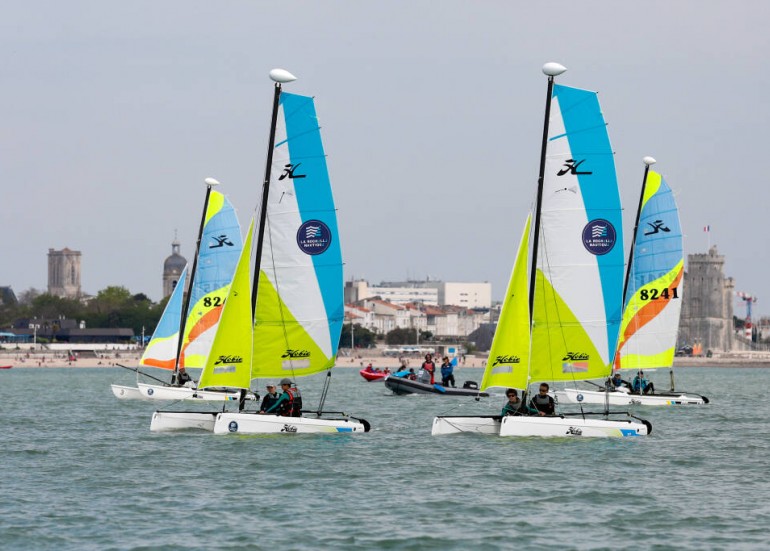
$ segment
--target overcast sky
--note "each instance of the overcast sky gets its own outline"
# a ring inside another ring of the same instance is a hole
[[[687,254],[707,252],[708,238],[726,257],[726,274],[736,279],[736,289],[759,296],[754,313],[770,313],[770,248],[766,243],[770,213],[768,142],[770,75],[770,1],[658,1],[647,2],[381,1],[47,1],[5,0],[0,21],[0,168],[3,180],[0,202],[0,285],[11,285],[18,294],[29,288],[46,289],[48,248],[81,250],[83,291],[93,294],[112,284],[161,299],[162,266],[177,231],[184,257],[193,253],[207,175],[218,179],[238,210],[244,229],[256,205],[264,167],[272,93],[268,70],[282,66],[300,77],[285,90],[315,96],[337,204],[347,279],[354,277],[371,281],[435,278],[447,281],[491,281],[494,299],[502,298],[537,177],[546,83],[540,66],[554,60],[569,68],[558,83],[599,91],[613,146],[626,216],[627,245],[643,171],[642,156],[651,155],[679,198]]]

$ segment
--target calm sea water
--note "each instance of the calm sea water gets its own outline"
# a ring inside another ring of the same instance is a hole
[[[677,370],[677,387],[710,396],[711,405],[637,410],[653,423],[652,436],[636,439],[507,439],[474,435],[430,437],[432,416],[439,414],[497,413],[505,400],[502,394],[482,401],[429,396],[395,397],[379,382],[366,383],[354,369],[336,369],[326,408],[352,412],[372,422],[372,433],[351,435],[214,436],[210,434],[150,434],[149,425],[155,403],[118,401],[110,394],[110,382],[130,383],[131,375],[116,369],[14,369],[0,373],[2,425],[0,443],[0,549],[430,549],[757,549],[770,547],[770,434],[769,369],[687,368]],[[321,392],[320,376],[300,381],[306,406],[314,404]],[[479,370],[461,369],[457,380],[482,378]],[[663,387],[668,376],[663,372],[656,377]]]

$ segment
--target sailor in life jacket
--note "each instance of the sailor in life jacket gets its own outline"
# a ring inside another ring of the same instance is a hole
[[[550,415],[554,415],[555,411],[555,403],[553,398],[548,394],[549,386],[547,383],[541,383],[539,387],[539,393],[530,400],[529,406],[531,414],[543,416]]]
[[[292,388],[292,381],[287,378],[283,378],[280,383],[283,392],[274,404],[262,413],[283,416],[300,417],[302,408],[302,399],[298,388]]]

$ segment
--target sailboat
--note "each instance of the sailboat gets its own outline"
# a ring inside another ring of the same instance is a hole
[[[625,306],[614,362],[614,371],[630,369],[635,372],[666,368],[670,370],[671,390],[647,394],[631,393],[627,387],[613,388],[607,393],[605,385],[597,389],[566,388],[556,393],[560,400],[569,403],[586,403],[618,405],[638,404],[643,405],[664,406],[708,403],[708,397],[675,390],[673,366],[683,293],[684,256],[682,234],[677,205],[671,189],[661,175],[650,168],[656,161],[651,157],[644,157],[645,170],[624,288]]]
[[[139,362],[140,367],[151,367],[172,371],[172,381],[176,379],[180,367],[202,369],[212,343],[232,276],[243,246],[238,219],[233,206],[225,195],[212,188],[220,183],[212,178],[207,178],[204,205],[192,267],[185,267],[175,287],[158,324]],[[224,391],[203,391],[191,386],[175,386],[157,377],[142,372],[137,368],[137,379],[141,373],[158,384],[137,381],[137,388],[112,385],[113,394],[120,399],[176,400],[237,400],[240,393]],[[185,292],[189,276],[189,293]]]
[[[327,371],[319,409],[296,418],[246,411],[241,400],[238,410],[215,413],[156,411],[150,429],[158,431],[188,428],[204,428],[217,434],[308,433],[328,432],[341,433],[367,432],[370,427],[368,422],[340,412],[322,411],[332,370],[335,364],[344,315],[342,260],[335,208],[313,98],[282,92],[282,85],[297,79],[286,70],[273,69],[269,77],[275,82],[273,107],[265,175],[256,221],[252,220],[246,244],[235,272],[217,333],[199,382],[199,388],[222,387],[246,391],[254,378],[298,378]]]
[[[482,390],[492,387],[527,389],[534,383],[581,380],[607,376],[610,372],[621,318],[623,267],[621,211],[612,151],[596,92],[553,84],[554,77],[567,70],[557,63],[548,63],[543,68],[548,84],[539,178],[535,205],[525,225],[481,385]],[[505,436],[626,437],[646,435],[652,430],[650,424],[625,412],[581,412],[550,415],[435,417],[432,428],[433,435],[463,432],[475,432]]]

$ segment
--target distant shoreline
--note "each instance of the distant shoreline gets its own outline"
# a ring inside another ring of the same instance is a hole
[[[129,367],[137,367],[141,355],[134,353],[106,354],[98,358],[80,358],[69,362],[66,355],[49,353],[43,354],[35,354],[5,353],[0,352],[0,365],[11,365],[15,368],[89,368],[116,367],[120,364]],[[674,363],[676,368],[703,367],[744,368],[746,367],[770,368],[770,354],[735,354],[710,357],[676,357]],[[373,367],[394,369],[400,367],[400,358],[380,355],[374,356],[357,354],[353,357],[340,355],[337,360],[336,368],[362,369],[371,363]],[[467,355],[457,368],[484,368],[486,361],[486,356]],[[420,356],[412,356],[407,359],[409,367],[417,369],[424,359]]]

